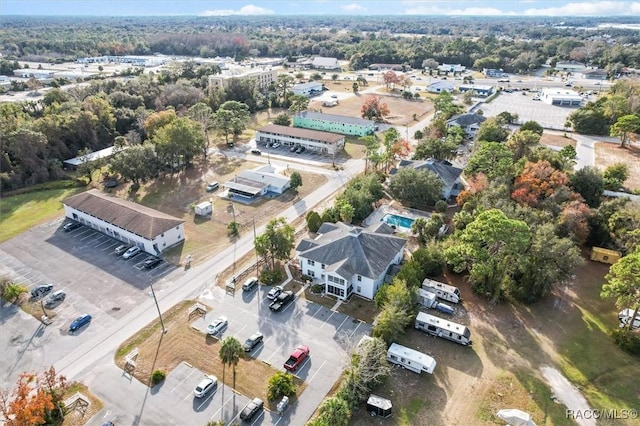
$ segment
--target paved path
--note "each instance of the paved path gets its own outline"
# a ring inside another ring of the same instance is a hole
[[[574,413],[578,413],[575,419],[576,423],[582,426],[596,426],[596,421],[592,418],[585,418],[592,412],[586,400],[579,390],[555,368],[548,366],[543,366],[541,369],[543,376],[551,387],[556,398],[566,406],[568,410]],[[581,412],[582,416],[579,415]]]

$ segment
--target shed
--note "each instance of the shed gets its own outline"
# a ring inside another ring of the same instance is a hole
[[[212,204],[210,201],[206,201],[198,204],[195,207],[195,214],[201,216],[207,216],[212,214]]]
[[[385,418],[389,418],[392,414],[392,402],[389,400],[373,394],[371,394],[367,402],[367,411],[373,416],[379,416]]]
[[[599,247],[593,247],[590,258],[595,261],[609,264],[613,264],[618,261],[621,257],[621,253],[617,251],[612,250]]]

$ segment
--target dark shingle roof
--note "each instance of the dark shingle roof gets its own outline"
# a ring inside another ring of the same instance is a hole
[[[464,170],[432,159],[424,161],[416,160],[401,160],[397,168],[411,167],[417,170],[428,170],[436,174],[443,182],[444,188],[450,188],[456,181]],[[395,174],[396,170],[392,170],[391,174]]]
[[[148,239],[153,239],[164,232],[184,223],[184,221],[169,215],[139,204],[108,195],[97,189],[93,189],[67,198],[62,203],[68,206],[138,235]]]
[[[326,265],[326,270],[335,271],[344,277],[350,277],[354,275],[359,275],[373,279],[377,278],[383,273],[394,258],[404,247],[406,243],[406,239],[386,234],[374,232],[370,229],[364,229],[339,222],[328,226],[322,225],[319,231],[324,228],[327,232],[321,235],[314,241],[317,245],[308,249],[308,243],[301,242],[296,249],[300,256]]]
[[[447,119],[447,123],[456,124],[462,127],[466,127],[473,124],[479,124],[487,120],[487,118],[479,114],[475,113],[465,113],[467,114],[462,114],[454,117],[448,120]]]

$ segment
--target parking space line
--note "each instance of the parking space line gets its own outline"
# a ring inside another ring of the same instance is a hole
[[[326,364],[327,360],[325,360],[311,378],[307,381],[307,385],[309,385],[317,375],[323,367]]]
[[[349,318],[349,316],[345,315],[345,318],[340,325],[336,328],[336,332],[338,332],[342,326]]]
[[[279,352],[279,350],[283,347],[285,343],[283,343],[275,350],[277,351],[273,351],[270,357],[265,360],[265,362],[270,363],[271,357],[272,359],[274,355]]]
[[[84,242],[84,241],[89,239],[93,237],[95,234],[95,232],[91,232],[90,234],[83,238],[81,236],[80,241]]]
[[[188,375],[173,388],[170,392],[171,393],[179,386],[191,376],[194,372],[199,371],[199,370],[194,368]]]
[[[356,327],[350,335],[349,338],[353,337],[355,333],[360,326],[361,325],[364,323],[361,321],[359,321],[358,325]]]
[[[234,397],[234,393],[236,393],[232,390],[231,389],[231,393],[232,395],[225,401],[223,401],[223,403],[219,409],[212,415],[211,420],[213,420],[227,403]],[[228,424],[233,424],[233,420],[235,420],[235,416],[230,423]]]
[[[331,318],[336,312],[335,311],[331,311],[331,315],[326,319],[320,327],[319,329],[322,329],[328,322]]]
[[[203,401],[197,408],[198,411],[208,402],[211,397],[212,400],[214,396],[217,391],[217,385],[216,387],[216,392],[211,392],[211,395],[203,400]]]

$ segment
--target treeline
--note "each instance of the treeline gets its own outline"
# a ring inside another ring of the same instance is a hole
[[[640,40],[637,32],[621,29],[587,30],[581,27],[593,26],[600,22],[596,18],[574,19],[572,23],[578,28],[570,28],[551,18],[520,18],[472,17],[442,18],[407,16],[377,17],[330,17],[304,16],[296,18],[267,16],[246,18],[248,17],[150,17],[128,18],[72,18],[37,18],[5,17],[0,21],[3,26],[1,52],[5,58],[51,62],[64,62],[84,56],[109,55],[137,55],[160,54],[210,57],[227,56],[242,59],[251,56],[287,57],[292,58],[311,55],[331,56],[350,61],[352,68],[359,69],[374,63],[405,63],[415,68],[421,67],[426,59],[478,68],[487,67],[502,68],[509,72],[529,72],[549,60],[552,64],[560,60],[579,60],[614,72],[623,66],[640,67],[640,51],[635,48]],[[405,37],[407,33],[417,37]]]

